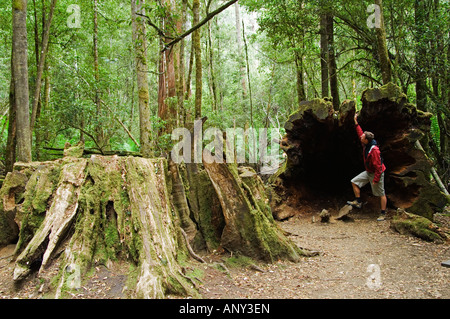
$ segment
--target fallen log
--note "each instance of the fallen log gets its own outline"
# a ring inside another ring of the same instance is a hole
[[[306,200],[316,200],[326,196],[333,196],[343,204],[354,196],[351,189],[350,180],[364,170],[361,144],[356,134],[353,120],[356,110],[356,103],[351,100],[343,101],[339,112],[335,112],[331,102],[323,99],[302,102],[298,110],[291,115],[285,124],[286,134],[281,141],[281,147],[287,156],[286,162],[270,180],[277,194],[285,194],[275,204],[279,206],[288,204],[295,208]],[[389,83],[383,87],[365,90],[362,95],[362,106],[358,119],[363,130],[373,132],[378,143],[387,169],[385,176],[385,186],[389,205],[394,208],[402,208],[414,213],[431,219],[434,212],[442,210],[448,202],[448,198],[430,179],[432,165],[423,151],[414,147],[416,141],[429,131],[431,114],[423,112],[407,101],[406,95],[394,84]],[[370,192],[369,186],[367,192],[363,189],[363,195]]]
[[[138,152],[128,151],[123,150],[101,151],[97,149],[87,148],[85,148],[83,153],[81,154],[86,155],[94,155],[115,156],[113,155],[122,156],[132,156],[139,157],[142,155]],[[52,155],[65,156],[64,152],[65,148],[64,148],[43,147],[43,149],[56,152]]]
[[[398,209],[391,222],[390,227],[401,234],[406,235],[411,235],[422,239],[426,241],[434,242],[439,243],[443,243],[450,240],[450,229],[442,228],[428,219],[424,217],[409,213],[403,209]]]

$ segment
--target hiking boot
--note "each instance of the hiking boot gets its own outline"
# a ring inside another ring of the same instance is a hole
[[[384,213],[380,214],[378,218],[377,217],[377,221],[385,221],[386,219],[386,214],[385,213],[383,214]]]
[[[355,208],[361,209],[362,207],[362,202],[359,202],[356,200],[352,201],[347,201],[347,204],[350,205]]]

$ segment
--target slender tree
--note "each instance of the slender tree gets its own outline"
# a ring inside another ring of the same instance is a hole
[[[322,97],[329,97],[329,82],[328,59],[328,47],[327,24],[327,13],[321,13],[320,18],[320,53],[321,75],[321,91]]]
[[[13,22],[12,28],[13,30],[13,51],[14,89],[16,108],[16,125],[17,147],[17,160],[23,162],[29,162],[32,160],[31,151],[31,139],[29,107],[29,93],[28,76],[27,27],[26,23],[27,13],[27,0],[12,0]]]
[[[152,157],[151,132],[150,109],[149,100],[148,77],[147,52],[147,45],[145,24],[141,16],[138,16],[137,13],[144,14],[144,0],[131,0],[132,32],[135,56],[137,83],[139,101],[140,129],[140,148],[141,154],[145,157]]]
[[[328,67],[330,83],[330,87],[331,95],[333,99],[333,106],[335,110],[339,110],[340,106],[339,91],[338,87],[337,68],[336,56],[335,52],[334,33],[334,17],[330,12],[326,17],[327,22],[326,29],[327,27],[328,47]]]
[[[427,18],[427,11],[428,11],[426,1],[422,0],[415,0],[415,49],[416,47],[415,57],[416,65],[415,69],[416,75],[415,79],[416,83],[416,104],[419,109],[425,111],[427,110],[427,71],[426,73],[427,65],[426,59],[427,53],[427,44],[425,38],[425,31],[426,27],[425,25]]]
[[[44,27],[42,41],[41,49],[39,53],[36,58],[38,59],[37,70],[34,95],[33,99],[31,120],[30,129],[31,133],[33,132],[38,112],[39,112],[38,107],[40,101],[40,97],[42,81],[48,48],[50,32],[51,25],[55,8],[58,0],[52,0],[49,13],[48,20],[44,23]]]
[[[13,168],[16,158],[16,110],[15,91],[14,68],[13,64],[14,58],[12,51],[11,60],[11,75],[9,97],[9,116],[8,135],[6,148],[5,155],[5,164],[6,172],[10,172],[13,171]]]
[[[196,85],[195,96],[195,105],[194,118],[197,119],[202,117],[202,61],[201,44],[200,42],[201,38],[201,34],[200,29],[196,29],[193,33],[193,37],[192,38],[194,51],[195,63],[195,81]],[[198,25],[200,20],[200,0],[193,0],[193,25]]]
[[[391,81],[392,77],[391,72],[391,65],[388,53],[386,37],[386,33],[383,15],[383,9],[382,0],[375,0],[375,4],[379,6],[380,10],[380,27],[376,29],[376,34],[378,50],[378,54],[382,76],[383,85]]]
[[[244,61],[243,46],[242,42],[243,38],[243,31],[241,31],[241,26],[242,26],[240,14],[240,10],[239,3],[237,2],[234,4],[235,8],[236,32],[236,38],[238,50],[238,60],[240,71],[242,91],[242,102],[244,105],[247,97],[246,71],[245,63]]]
[[[167,123],[166,124],[159,133],[161,134],[171,132],[176,122],[177,114],[175,97],[177,96],[176,85],[176,75],[175,73],[177,60],[179,53],[179,45],[175,45],[168,50],[161,50],[159,62],[159,75],[158,98],[158,117]],[[173,1],[166,0],[164,5],[166,9],[166,16],[161,19],[161,28],[166,36],[161,38],[161,48],[163,49],[165,45],[172,36],[173,34],[177,32],[177,25],[178,21],[174,21],[174,16],[178,16],[176,5]]]

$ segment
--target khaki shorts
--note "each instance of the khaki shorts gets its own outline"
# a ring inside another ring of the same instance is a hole
[[[385,195],[384,184],[384,171],[380,177],[380,181],[376,184],[372,182],[374,178],[374,173],[370,173],[366,171],[364,171],[352,179],[351,182],[356,185],[360,188],[364,187],[366,184],[370,182],[370,183],[372,190],[373,195],[378,197],[383,196]]]

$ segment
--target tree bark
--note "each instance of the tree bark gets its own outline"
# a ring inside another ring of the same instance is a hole
[[[202,57],[200,39],[201,41],[201,33],[199,29],[196,29],[193,33],[192,41],[193,41],[195,60],[195,81],[196,85],[195,96],[195,102],[194,119],[198,119],[202,117]],[[200,9],[200,0],[193,0],[193,25],[199,25]]]
[[[30,128],[31,134],[33,133],[38,114],[38,105],[40,102],[40,96],[42,83],[42,79],[46,62],[46,58],[48,51],[48,46],[50,33],[50,29],[53,17],[54,10],[56,6],[58,0],[52,0],[52,1],[48,18],[44,25],[45,26],[43,31],[42,44],[39,56],[39,62],[37,66],[37,70],[34,94],[32,108],[31,121]]]
[[[185,76],[185,43],[184,38],[177,47],[175,58],[176,59],[175,66],[176,96],[177,94],[177,127],[184,127],[186,120],[186,113],[184,105],[184,97],[186,89]],[[181,17],[177,22],[177,33],[181,33],[186,21],[186,14],[187,4],[183,1],[181,8],[177,9]]]
[[[300,105],[300,103],[306,99],[306,97],[304,85],[303,70],[303,65],[302,56],[296,49],[295,54],[296,75],[297,79],[296,83],[297,85],[297,91],[298,105]]]
[[[81,273],[85,274],[96,261],[113,262],[118,259],[134,264],[137,269],[136,285],[130,288],[132,298],[163,298],[168,294],[176,294],[197,297],[198,293],[192,287],[192,282],[184,276],[177,260],[179,254],[188,253],[178,226],[178,219],[172,212],[177,212],[179,207],[172,205],[170,183],[167,179],[167,163],[162,159],[128,158],[93,156],[89,159],[77,158],[18,166],[16,173],[25,177],[29,175],[30,179],[16,179],[23,187],[21,191],[25,199],[22,205],[12,202],[9,209],[18,209],[24,213],[20,215],[21,232],[15,254],[18,256],[15,261],[14,280],[23,280],[36,268],[40,275],[44,275],[56,258],[62,263],[60,270],[60,283],[54,293],[57,298],[63,296],[65,288],[69,288],[66,272],[67,267],[79,267]],[[5,184],[12,186],[12,174]],[[3,200],[7,194],[0,192]],[[15,193],[20,191],[15,187]]]
[[[245,66],[243,50],[242,38],[243,32],[241,29],[242,23],[241,25],[240,10],[239,3],[237,2],[234,4],[235,8],[235,14],[236,36],[236,40],[238,47],[238,56],[237,56],[240,73],[241,78],[242,98],[242,105],[244,106],[247,97],[246,70]]]
[[[5,153],[5,167],[6,173],[12,171],[14,164],[16,160],[16,146],[17,142],[16,137],[16,110],[15,89],[14,84],[15,86],[14,66],[13,63],[14,59],[12,51],[11,62],[11,75],[9,97],[9,104],[8,135],[6,148]]]
[[[173,47],[169,50],[160,50],[159,73],[158,100],[158,115],[160,119],[166,122],[166,124],[159,134],[163,134],[170,133],[174,127],[176,122],[177,116],[176,108],[177,104],[174,99],[177,95],[175,66],[179,55],[179,45]],[[173,31],[171,31],[172,25],[179,26],[179,18],[177,21],[173,21],[173,17],[178,15],[176,8],[170,1],[166,1],[166,7],[169,11],[166,16],[162,20],[162,28],[167,37],[171,39]],[[162,48],[168,40],[164,38],[161,41]]]
[[[27,30],[26,26],[27,4],[27,0],[16,0],[12,2],[13,4],[13,53],[14,81],[16,109],[16,126],[17,148],[17,160],[23,162],[30,162],[32,158],[31,151],[31,139],[29,107],[28,63]]]
[[[392,77],[391,72],[391,64],[389,59],[387,46],[386,39],[386,33],[383,14],[383,9],[382,0],[375,0],[375,4],[379,6],[380,10],[380,28],[376,28],[376,33],[379,59],[382,76],[383,83],[384,85],[391,81]]]
[[[151,115],[149,101],[148,76],[147,53],[147,45],[145,24],[141,17],[138,16],[137,13],[143,14],[143,10],[144,0],[131,0],[132,29],[135,57],[138,93],[139,101],[139,121],[141,154],[145,157],[152,157],[152,149],[151,132],[152,130],[150,118]]]
[[[250,74],[250,68],[248,52],[248,48],[246,39],[245,35],[245,31],[244,22],[242,22],[243,26],[242,30],[243,34],[244,46],[245,55],[246,67],[247,80],[248,84],[249,100],[250,124],[252,128],[254,126],[253,119],[253,103],[252,90]]]
[[[99,63],[98,40],[98,0],[94,0],[93,3],[93,47],[94,67],[95,89],[95,96],[94,101],[96,105],[96,110],[95,119],[97,124],[95,130],[95,135],[97,143],[101,149],[110,149],[110,144],[108,138],[105,133],[107,132],[102,125],[99,124],[105,119],[102,115],[102,97],[100,77]]]
[[[208,67],[209,72],[210,84],[210,89],[212,100],[213,105],[212,106],[213,111],[217,112],[218,110],[218,105],[217,90],[216,79],[214,63],[215,63],[214,59],[213,40],[212,42],[211,30],[212,24],[211,26],[211,21],[208,21],[208,34],[207,47],[209,60],[208,63],[209,69]],[[207,10],[207,14],[209,14],[209,7],[208,5],[206,12]]]
[[[333,106],[336,111],[339,111],[340,103],[338,84],[337,73],[337,67],[335,51],[334,44],[334,23],[332,14],[327,14],[327,25],[328,47],[328,66],[330,83],[330,87],[331,95],[333,99]]]
[[[419,109],[423,111],[427,111],[427,86],[426,82],[427,78],[427,64],[426,60],[427,56],[427,44],[425,38],[425,25],[427,18],[427,8],[426,1],[416,0],[415,3],[415,41],[416,53],[415,51],[416,66],[415,71],[416,69],[416,104]]]
[[[327,24],[327,14],[323,12],[320,16],[320,53],[321,75],[321,97],[324,98],[329,96],[329,82],[328,59],[328,47]]]

